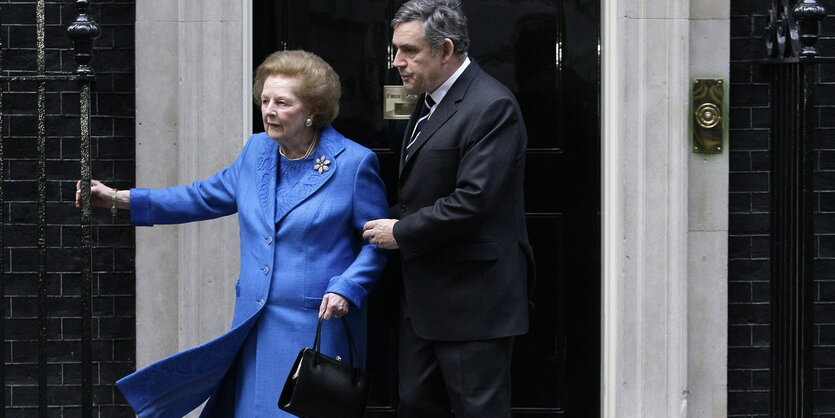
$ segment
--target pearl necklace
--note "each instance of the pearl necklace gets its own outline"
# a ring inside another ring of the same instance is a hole
[[[318,139],[317,136],[314,136],[309,146],[304,155],[300,157],[296,158],[291,158],[286,155],[282,149],[279,145],[279,154],[284,157],[291,161],[296,161],[304,159],[309,157],[313,152]]]

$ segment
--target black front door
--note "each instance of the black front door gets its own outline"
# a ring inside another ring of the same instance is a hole
[[[527,0],[473,1],[462,2],[468,17],[471,42],[470,55],[480,66],[515,92],[524,114],[529,136],[526,176],[526,205],[529,232],[536,256],[538,280],[532,297],[535,307],[529,334],[516,339],[513,369],[513,394],[514,416],[599,416],[600,335],[600,140],[599,117],[600,70],[599,59],[600,9],[598,0]],[[253,2],[253,63],[256,67],[269,53],[281,49],[304,49],[322,56],[340,74],[343,90],[340,114],[333,126],[347,137],[376,151],[392,204],[396,199],[398,155],[406,120],[384,119],[384,86],[401,85],[396,70],[391,68],[390,19],[403,0],[287,0]],[[396,259],[387,267],[384,279],[370,299],[368,368],[374,378],[368,416],[394,417],[397,400],[397,308],[400,274]],[[258,109],[253,122],[254,131],[262,131]]]

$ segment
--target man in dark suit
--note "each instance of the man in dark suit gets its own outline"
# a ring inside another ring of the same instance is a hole
[[[394,66],[399,70],[405,89],[413,93],[421,93],[405,133],[399,177],[399,201],[392,209],[394,219],[371,220],[365,225],[363,237],[382,248],[401,249],[404,294],[401,308],[399,355],[400,403],[398,412],[401,417],[450,417],[488,417],[510,417],[510,371],[513,337],[527,332],[529,285],[533,278],[533,261],[524,218],[523,191],[526,133],[520,110],[511,92],[469,59],[466,19],[457,0],[413,0],[403,4],[393,19]]]

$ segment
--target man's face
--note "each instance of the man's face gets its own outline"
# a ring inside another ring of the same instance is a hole
[[[423,21],[415,20],[398,24],[395,28],[392,39],[392,44],[396,50],[394,59],[392,63],[398,70],[406,90],[411,93],[433,92],[442,82],[442,55],[439,51],[433,55],[430,46],[423,36]]]

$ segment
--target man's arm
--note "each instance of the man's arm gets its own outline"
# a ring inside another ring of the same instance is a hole
[[[406,259],[412,258],[445,244],[449,241],[477,228],[492,211],[499,200],[505,197],[519,159],[524,157],[524,126],[514,102],[508,97],[500,97],[484,107],[475,120],[471,138],[464,144],[465,150],[459,163],[454,191],[449,195],[439,198],[434,205],[422,208],[397,222],[390,224],[392,239]],[[388,236],[377,238],[388,242]]]

